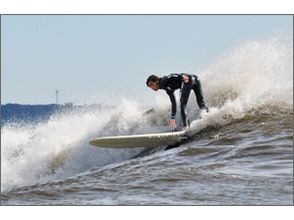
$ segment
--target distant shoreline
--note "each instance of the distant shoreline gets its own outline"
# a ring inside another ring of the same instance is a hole
[[[78,105],[74,105],[73,103],[57,104],[42,104],[36,105],[28,104],[6,103],[8,104],[1,105],[1,126],[7,123],[29,122],[33,122],[46,121],[50,119],[50,117],[58,112],[66,111],[71,110],[86,109],[101,108],[102,104]]]

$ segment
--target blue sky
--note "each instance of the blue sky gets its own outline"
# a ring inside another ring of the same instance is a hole
[[[129,97],[138,98],[145,97],[151,93],[145,85],[146,78],[150,73],[167,74],[173,72],[187,72],[198,73],[221,54],[227,50],[247,40],[266,37],[276,32],[287,33],[293,33],[293,16],[263,15],[256,16],[192,15],[72,15],[36,15],[32,16],[26,15],[9,15],[1,17],[1,103],[43,104],[55,102],[55,90],[60,89],[60,103],[71,102],[79,104],[94,102],[100,103],[104,99],[117,100],[123,97]]]

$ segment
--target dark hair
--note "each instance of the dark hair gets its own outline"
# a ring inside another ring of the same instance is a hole
[[[146,84],[148,87],[148,84],[150,81],[155,82],[159,81],[159,77],[155,75],[150,75],[147,79]]]

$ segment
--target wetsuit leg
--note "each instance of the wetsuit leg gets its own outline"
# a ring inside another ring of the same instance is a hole
[[[188,125],[187,116],[187,114],[186,109],[189,97],[192,87],[192,82],[191,77],[188,78],[190,78],[188,83],[184,83],[183,86],[180,99],[180,106],[181,114],[183,125],[184,127]]]
[[[196,96],[196,100],[200,109],[206,109],[208,112],[208,108],[205,105],[205,103],[203,97],[201,86],[201,85],[200,81],[198,77],[194,75],[195,79],[195,84],[193,85],[193,89]]]

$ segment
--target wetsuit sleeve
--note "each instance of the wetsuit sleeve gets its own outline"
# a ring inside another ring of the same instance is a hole
[[[171,117],[174,118],[175,118],[176,114],[176,101],[173,91],[166,91],[170,99],[171,103],[171,111],[172,109]]]

